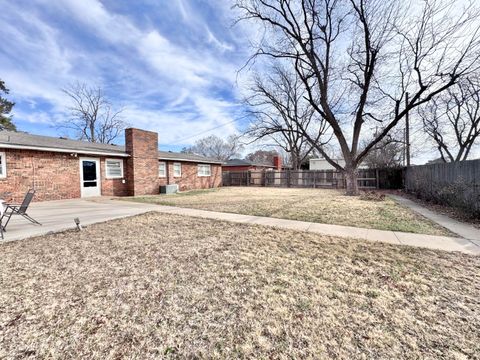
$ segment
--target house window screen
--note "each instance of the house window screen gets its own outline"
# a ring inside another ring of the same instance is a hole
[[[166,163],[164,162],[159,162],[159,177],[166,177],[167,173],[166,175]]]
[[[5,152],[0,152],[0,178],[5,178],[6,176],[6,157]]]
[[[181,163],[174,163],[173,166],[174,173],[174,177],[181,177],[182,175]]]
[[[108,159],[106,161],[106,177],[111,179],[118,178],[123,178],[123,162],[122,160]]]
[[[200,164],[202,165],[198,165],[198,176],[202,177],[206,177],[211,176],[211,166],[209,165]]]

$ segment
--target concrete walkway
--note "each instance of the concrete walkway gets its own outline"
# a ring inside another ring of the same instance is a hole
[[[342,237],[348,237],[370,241],[382,242],[400,245],[407,245],[449,251],[457,251],[476,255],[480,255],[480,242],[459,238],[440,236],[417,234],[393,231],[378,230],[336,225],[324,224],[274,218],[218,212],[193,209],[164,206],[159,205],[156,211],[172,214],[228,221],[239,223],[272,226],[285,229],[290,229],[304,231],[326,235]]]
[[[344,226],[314,223],[283,219],[236,214],[148,204],[117,200],[106,198],[96,198],[87,200],[81,199],[44,202],[32,204],[29,212],[31,216],[41,222],[44,226],[36,226],[19,217],[13,218],[5,234],[5,241],[12,241],[68,229],[75,228],[74,218],[79,217],[83,226],[113,219],[136,215],[150,211],[219,220],[231,221],[236,223],[255,224],[304,231],[326,235],[353,238],[394,244],[415,246],[448,251],[458,251],[466,253],[480,255],[480,241],[457,238],[368,229]]]
[[[480,244],[480,230],[469,224],[464,223],[451,218],[445,215],[439,214],[428,209],[409,199],[396,195],[388,195],[399,203],[405,206],[427,218],[436,223],[444,227],[463,238],[475,241]]]

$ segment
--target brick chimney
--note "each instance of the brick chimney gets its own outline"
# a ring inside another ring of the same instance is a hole
[[[273,157],[273,164],[275,169],[281,171],[282,169],[282,158],[278,155],[277,155]]]
[[[159,165],[158,156],[158,133],[132,128],[125,129],[125,145],[126,151],[130,156],[127,160],[127,185],[129,196],[159,194],[159,186],[158,169]]]

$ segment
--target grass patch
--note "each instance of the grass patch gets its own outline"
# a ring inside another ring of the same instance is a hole
[[[208,210],[288,219],[313,222],[397,231],[436,235],[454,235],[448,230],[405,207],[397,203],[387,196],[384,201],[370,200],[359,197],[346,196],[340,190],[320,189],[294,189],[247,187],[226,187],[210,190],[199,190],[165,196],[164,195],[132,198],[126,199],[136,201]]]
[[[83,232],[66,232],[0,245],[0,358],[163,358],[475,358],[480,352],[480,257],[414,248],[336,238],[314,234],[180,216],[151,213],[90,226]]]

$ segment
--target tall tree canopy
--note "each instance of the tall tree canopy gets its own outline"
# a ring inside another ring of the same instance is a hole
[[[100,87],[92,87],[85,84],[76,83],[62,91],[71,99],[71,105],[69,109],[71,114],[71,118],[58,126],[65,129],[73,130],[77,139],[92,142],[111,144],[117,137],[119,137],[127,125],[121,117],[122,110],[114,110],[111,104]]]
[[[218,160],[225,161],[238,156],[243,147],[243,145],[239,142],[239,138],[235,135],[231,135],[226,141],[222,139],[215,135],[211,135],[197,140],[193,146],[182,148],[182,152],[187,153],[191,153]]]
[[[0,130],[4,129],[5,130],[16,131],[16,127],[12,120],[12,116],[8,114],[10,114],[15,103],[10,101],[2,96],[1,94],[9,94],[9,89],[5,85],[4,81],[0,79]]]
[[[434,143],[441,157],[444,162],[453,162],[467,160],[474,145],[479,143],[480,135],[480,78],[477,76],[464,79],[446,92],[425,106],[419,109],[419,114],[422,120],[423,129]]]
[[[372,169],[402,167],[405,159],[405,148],[406,144],[401,133],[396,134],[389,134],[385,137],[367,154],[362,163],[362,165]]]
[[[370,151],[413,109],[428,102],[454,85],[464,76],[476,70],[480,65],[479,11],[475,2],[448,0],[427,0],[420,2],[392,0],[237,0],[237,7],[241,13],[241,20],[253,21],[264,26],[265,34],[259,42],[254,57],[264,56],[292,63],[306,90],[308,100],[319,116],[329,124],[345,161],[344,167],[327,154],[321,146],[316,145],[316,149],[332,166],[345,173],[348,195],[358,194],[357,177],[358,166]],[[314,145],[316,140],[306,128],[302,132]],[[381,130],[372,138],[376,128]]]
[[[261,149],[250,153],[245,156],[245,159],[251,161],[252,163],[269,165],[269,164],[273,165],[273,161],[274,157],[279,155],[277,151],[273,150],[261,150]]]
[[[301,130],[306,129],[312,132],[312,127],[315,126],[315,141],[318,146],[324,146],[330,137],[322,138],[328,128],[328,124],[316,113],[306,98],[306,91],[302,82],[297,73],[292,69],[274,63],[266,74],[256,74],[249,89],[249,96],[244,100],[248,107],[248,113],[255,119],[245,134],[255,141],[262,139],[270,139],[288,154],[290,164],[293,169],[299,169],[314,147],[310,141],[305,137]]]

